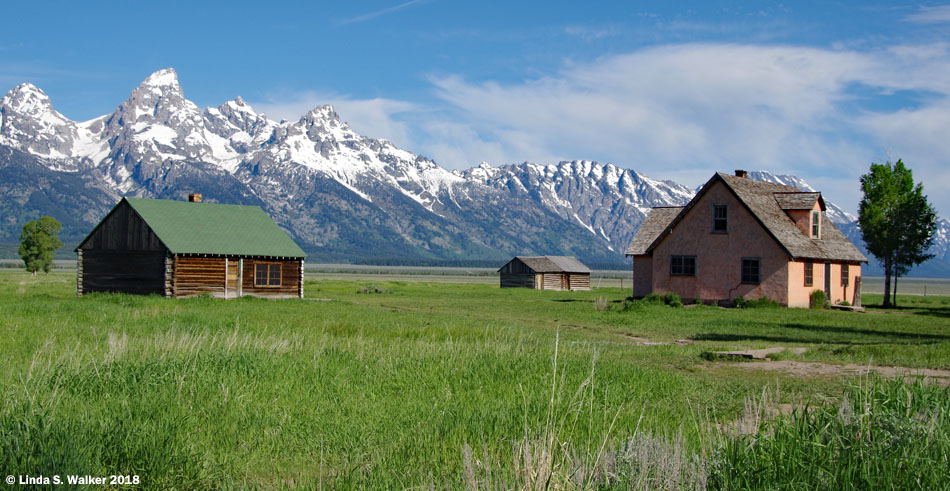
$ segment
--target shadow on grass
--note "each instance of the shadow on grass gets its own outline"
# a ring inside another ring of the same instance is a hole
[[[781,327],[792,329],[840,334],[852,335],[856,334],[870,336],[875,336],[887,338],[908,339],[920,340],[923,339],[938,341],[950,340],[950,335],[883,331],[877,330],[842,327],[792,323],[790,324],[782,324]]]
[[[832,339],[809,338],[789,336],[774,336],[750,334],[703,333],[688,338],[695,341],[725,341],[729,342],[748,341],[764,341],[778,343],[797,343],[808,344],[825,343],[855,345],[869,345],[882,344],[881,342],[872,341],[860,342]],[[913,343],[916,344],[931,344],[937,341],[931,341],[926,343]]]
[[[696,341],[741,341],[756,340],[781,343],[828,343],[854,345],[871,345],[884,343],[921,345],[938,343],[950,340],[949,335],[878,331],[865,329],[857,329],[829,326],[821,326],[801,324],[784,324],[780,327],[816,333],[814,337],[796,336],[776,336],[755,334],[709,333],[700,334],[690,338]],[[873,337],[878,339],[856,341],[850,338],[856,335],[867,337]],[[831,333],[841,336],[821,337],[821,333]]]

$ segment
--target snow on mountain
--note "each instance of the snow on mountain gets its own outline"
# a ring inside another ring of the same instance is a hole
[[[593,235],[603,237],[609,244],[610,249],[619,253],[623,251],[651,207],[683,205],[693,196],[693,191],[686,187],[672,182],[655,180],[634,171],[596,162],[579,160],[546,165],[526,162],[521,164],[492,167],[485,163],[456,174],[468,181],[534,201],[564,219],[576,221]]]
[[[387,140],[360,136],[328,105],[316,107],[296,121],[274,122],[239,98],[202,110],[185,98],[173,68],[150,74],[112,113],[84,122],[72,122],[56,111],[45,92],[28,83],[15,87],[0,100],[0,144],[38,158],[30,164],[24,155],[9,153],[8,161],[40,173],[40,169],[77,174],[81,182],[55,177],[62,188],[93,187],[108,196],[84,198],[89,202],[106,203],[121,195],[177,198],[185,191],[205,189],[209,199],[262,205],[278,222],[307,244],[336,252],[338,258],[348,259],[355,247],[372,256],[450,258],[477,255],[485,257],[511,253],[570,254],[617,263],[651,206],[684,206],[697,191],[670,181],[656,180],[632,170],[586,160],[492,166],[484,162],[467,170],[448,171],[429,159],[399,148]],[[828,216],[854,240],[861,240],[853,216],[827,200]],[[750,171],[751,178],[811,191],[815,190],[799,177]],[[942,259],[950,260],[950,222],[941,220],[933,250]],[[28,190],[20,189],[20,203]]]
[[[63,161],[88,153],[95,154],[103,150],[95,132],[91,129],[96,120],[84,123],[76,123],[68,119],[54,109],[48,96],[40,89],[28,83],[24,83],[9,91],[0,101],[0,143],[41,157],[57,160],[55,164],[65,170],[75,170],[75,166]]]

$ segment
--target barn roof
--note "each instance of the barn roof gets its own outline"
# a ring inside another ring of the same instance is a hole
[[[590,269],[574,257],[564,256],[549,256],[516,256],[516,258],[537,273],[590,273]]]
[[[141,217],[172,254],[200,254],[303,258],[307,255],[297,245],[260,207],[256,206],[188,202],[182,201],[136,198],[122,198]]]
[[[645,230],[641,226],[625,254],[632,255],[648,254],[673,228],[715,182],[722,182],[787,253],[791,258],[861,262],[866,262],[867,258],[848,240],[826,216],[822,215],[821,230],[821,239],[813,239],[803,233],[785,211],[784,207],[779,200],[787,199],[787,206],[797,207],[811,199],[811,195],[820,194],[816,199],[821,200],[820,193],[803,193],[794,187],[717,173],[703,186],[694,198],[661,228],[658,223]],[[806,210],[815,205],[813,200]],[[792,198],[781,198],[777,196],[793,196]],[[821,201],[822,210],[825,204]]]

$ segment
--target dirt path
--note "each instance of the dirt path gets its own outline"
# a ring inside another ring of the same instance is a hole
[[[917,368],[885,366],[873,366],[852,364],[838,365],[815,362],[807,362],[786,360],[778,361],[765,361],[750,363],[735,363],[725,364],[729,366],[751,370],[767,370],[783,372],[798,376],[821,375],[866,375],[871,371],[887,377],[894,377],[901,376],[908,378],[922,376],[942,386],[950,386],[950,370],[927,369]]]

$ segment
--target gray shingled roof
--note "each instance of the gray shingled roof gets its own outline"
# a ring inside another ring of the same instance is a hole
[[[639,231],[628,248],[628,255],[647,254],[657,245],[681,217],[685,215],[711,185],[718,180],[722,181],[748,209],[751,213],[787,252],[792,259],[809,259],[866,262],[867,258],[842,234],[828,218],[822,215],[822,239],[813,239],[801,231],[785,212],[776,197],[776,193],[805,195],[810,193],[803,193],[793,187],[717,173],[690,202],[657,233],[657,224],[651,225],[642,238]],[[641,245],[647,241],[651,243],[645,248]],[[663,217],[657,216],[657,223]]]
[[[773,194],[775,199],[783,210],[808,210],[813,209],[815,202],[820,200],[820,207],[823,211],[825,207],[819,192],[781,192]]]
[[[655,207],[650,210],[641,225],[632,241],[624,253],[627,255],[640,255],[645,254],[656,239],[670,224],[680,213],[684,207]]]
[[[590,273],[590,269],[573,257],[563,256],[549,256],[517,256],[515,257],[537,273]]]

